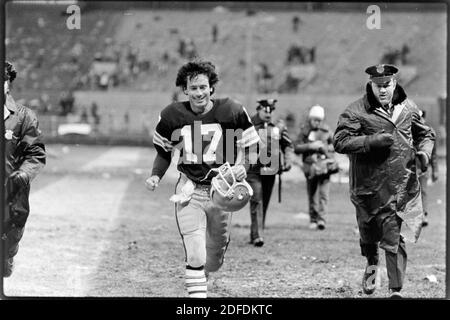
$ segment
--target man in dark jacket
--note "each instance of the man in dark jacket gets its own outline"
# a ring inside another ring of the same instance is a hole
[[[422,170],[425,171],[430,160],[435,138],[433,131],[425,124],[418,108],[406,95],[402,87],[397,84],[396,76],[398,69],[391,65],[377,65],[369,67],[365,70],[370,79],[366,87],[366,94],[360,99],[350,104],[340,116],[334,136],[334,147],[337,152],[349,155],[350,163],[349,177],[351,200],[355,207],[360,236],[361,254],[367,258],[367,264],[363,278],[363,291],[367,294],[373,293],[376,287],[375,281],[378,268],[378,246],[385,250],[387,271],[391,298],[400,298],[405,274],[407,258],[405,240],[417,241],[422,227],[423,215],[420,188],[416,168],[416,156],[418,159]]]
[[[29,109],[21,105],[16,103],[10,94],[9,87],[16,77],[17,72],[11,63],[6,62],[4,90],[5,98],[4,113],[5,137],[5,174],[6,178],[5,211],[5,219],[3,223],[3,233],[1,237],[4,250],[4,272],[3,277],[8,277],[12,274],[14,263],[13,258],[18,253],[19,243],[23,235],[25,224],[29,214],[29,201],[30,183],[36,176],[45,164],[46,158],[45,146],[41,139],[41,133],[38,127],[38,121],[35,114]]]
[[[265,219],[275,180],[276,175],[284,171],[290,170],[292,163],[292,142],[288,134],[287,128],[283,121],[272,122],[272,113],[275,108],[276,99],[263,99],[257,101],[257,112],[251,119],[260,137],[259,152],[260,156],[256,164],[251,165],[247,174],[247,181],[251,186],[253,190],[253,195],[250,201],[250,214],[251,218],[250,237],[250,243],[258,247],[262,246],[264,242],[262,235],[262,230],[265,226]]]

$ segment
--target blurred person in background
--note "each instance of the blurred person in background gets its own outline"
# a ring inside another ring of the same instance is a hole
[[[6,175],[5,214],[3,224],[3,233],[1,237],[4,250],[4,272],[3,277],[8,277],[12,275],[14,264],[14,257],[18,253],[19,243],[23,235],[25,226],[30,210],[29,201],[30,183],[34,179],[44,166],[46,162],[46,153],[44,144],[41,138],[41,133],[35,113],[28,108],[15,102],[10,93],[9,87],[16,77],[17,73],[14,67],[10,62],[5,61],[5,73],[4,92],[5,98],[4,111],[5,135],[4,133],[5,145],[5,177]]]
[[[276,122],[272,121],[272,114],[275,108],[276,99],[263,99],[257,101],[257,113],[252,116],[251,120],[261,139],[259,154],[264,154],[265,159],[276,159],[277,163],[262,163],[259,158],[257,163],[251,165],[248,171],[247,180],[253,190],[253,195],[250,200],[250,215],[251,219],[250,234],[250,243],[257,247],[264,246],[264,240],[262,236],[262,231],[265,227],[266,215],[276,177],[278,173],[281,180],[281,172],[290,170],[292,166],[292,157],[293,149],[291,140],[284,122],[280,120]]]
[[[310,108],[306,123],[302,126],[295,144],[295,154],[302,154],[303,165],[302,166],[306,179],[309,209],[310,223],[309,228],[312,229],[324,230],[326,225],[326,216],[328,211],[328,207],[330,187],[330,176],[338,170],[336,161],[334,159],[334,151],[332,143],[332,133],[329,128],[324,122],[325,114],[324,108],[318,105],[315,105]]]

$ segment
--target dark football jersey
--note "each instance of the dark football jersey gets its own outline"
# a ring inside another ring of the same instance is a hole
[[[211,100],[213,104],[211,110],[204,114],[197,114],[192,111],[189,101],[177,102],[171,104],[162,110],[153,137],[153,143],[158,153],[166,159],[170,159],[174,156],[174,152],[180,152],[177,169],[196,183],[209,184],[214,174],[209,171],[228,161],[232,166],[235,162],[238,150],[237,146],[248,147],[258,142],[259,137],[245,108],[240,104],[228,98]]]

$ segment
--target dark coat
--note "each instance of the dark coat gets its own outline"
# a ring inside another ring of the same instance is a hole
[[[423,212],[421,202],[420,187],[416,171],[416,151],[424,151],[430,158],[435,138],[434,132],[424,122],[415,103],[408,99],[403,89],[397,84],[393,97],[393,105],[399,105],[401,111],[397,119],[393,121],[381,111],[376,109],[381,106],[368,83],[364,97],[350,104],[340,116],[334,136],[334,147],[336,152],[348,154],[350,159],[349,178],[351,199],[357,210],[358,219],[369,221],[374,215],[387,215],[395,213],[400,217],[413,234],[407,234],[408,230],[401,230],[402,235],[408,240],[417,241],[420,233]],[[366,136],[382,131],[393,134],[394,142],[391,147],[380,150],[369,150],[367,145]],[[396,241],[391,241],[391,245],[385,246],[386,250],[397,251]],[[387,237],[396,240],[399,235],[393,234]]]
[[[248,174],[259,175],[264,171],[264,175],[273,175],[282,171],[286,166],[290,166],[292,161],[293,145],[288,133],[287,127],[281,119],[275,123],[271,122],[266,123],[259,117],[258,112],[252,116],[251,120],[260,137],[260,143],[258,146],[258,151],[259,155],[257,163],[251,165],[248,171]],[[261,156],[264,156],[266,160],[269,159],[276,159],[279,163],[262,163]],[[272,140],[277,140],[278,144],[273,145]]]
[[[4,126],[5,124],[5,159],[6,193],[6,203],[5,214],[6,228],[10,227],[14,225],[20,228],[24,226],[29,214],[29,187],[19,190],[14,190],[8,180],[8,178],[14,171],[21,170],[27,173],[31,180],[33,180],[46,163],[46,157],[45,146],[41,139],[41,132],[39,129],[37,117],[33,111],[15,102],[9,94],[6,97]]]
[[[308,174],[310,171],[312,164],[316,162],[319,157],[323,156],[327,159],[334,159],[333,139],[333,135],[331,130],[325,123],[321,123],[319,127],[316,130],[311,128],[309,120],[308,119],[304,125],[301,128],[298,136],[296,141],[294,150],[296,154],[302,154],[302,168],[308,179]],[[322,141],[326,147],[326,150],[321,151],[312,149],[309,144],[315,141]],[[327,178],[330,176],[328,174],[323,178]]]

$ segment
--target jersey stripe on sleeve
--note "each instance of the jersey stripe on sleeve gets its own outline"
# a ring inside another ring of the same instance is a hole
[[[153,143],[156,145],[160,146],[165,152],[169,152],[173,149],[173,145],[172,144],[169,140],[161,135],[155,130],[154,132],[153,139]]]

